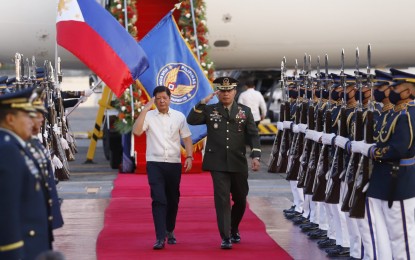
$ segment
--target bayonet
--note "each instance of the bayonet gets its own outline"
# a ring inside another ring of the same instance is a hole
[[[16,78],[16,82],[20,82],[21,80],[21,55],[20,53],[16,53],[15,56],[15,70]]]
[[[374,110],[373,95],[373,76],[371,73],[371,45],[369,42],[367,50],[367,85],[370,89],[371,93],[371,96],[369,100],[369,104],[368,109],[372,111]]]
[[[329,93],[329,100],[327,105],[329,110],[331,107],[331,92],[332,92],[330,88],[329,76],[328,67],[328,54],[325,54],[325,81],[324,79],[325,84],[326,85],[324,85],[326,89]]]
[[[344,108],[346,105],[346,98],[347,94],[346,87],[346,76],[344,72],[344,49],[342,49],[341,56],[341,71],[340,73],[341,85],[343,88],[344,96],[342,104]]]
[[[57,59],[57,73],[58,83],[61,83],[62,81],[62,76],[63,76],[61,68],[61,59],[59,56]]]
[[[323,97],[322,94],[321,82],[320,79],[321,81],[320,66],[320,56],[317,56],[317,70],[316,77],[317,87],[316,91],[319,91],[320,92],[320,96],[319,103],[321,106]]]
[[[355,69],[356,85],[357,89],[358,87],[359,95],[359,102],[358,109],[361,110],[362,110],[363,106],[362,87],[361,81],[360,79],[361,77],[359,69],[359,49],[357,46],[356,51],[356,58],[355,65],[356,71]]]
[[[28,84],[30,83],[28,82],[30,79],[30,63],[28,58],[26,58],[25,62],[24,71],[25,69],[24,75],[26,75],[26,78],[25,78]]]
[[[35,56],[32,56],[31,65],[31,69],[30,67],[31,73],[31,80],[35,81],[37,77],[36,72],[36,63]]]

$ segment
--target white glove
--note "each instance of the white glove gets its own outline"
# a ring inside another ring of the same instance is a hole
[[[326,134],[325,132],[322,136],[322,143],[325,145],[332,145],[332,141],[333,139],[336,135],[334,133]]]
[[[306,124],[300,124],[298,126],[299,128],[299,132],[304,133],[306,132],[306,129],[308,129],[308,125]]]
[[[83,103],[87,101],[88,97],[87,96],[83,96],[79,99],[81,104],[82,103]]]
[[[43,136],[45,139],[48,139],[48,131],[44,131]]]
[[[63,165],[59,158],[55,155],[54,155],[52,159],[52,164],[54,165],[55,169],[59,169],[63,168]]]
[[[375,144],[368,144],[363,141],[352,141],[351,144],[351,148],[352,152],[357,153],[359,153],[365,156],[368,156],[369,149],[373,146],[375,146]]]
[[[292,126],[293,130],[292,128],[293,133],[299,133],[299,126],[297,124],[293,124],[293,128]]]
[[[322,137],[323,133],[324,132],[321,132],[315,131],[313,136],[313,140],[316,142],[320,142],[320,138]]]
[[[67,140],[62,137],[61,136],[60,140],[62,147],[64,150],[68,150],[69,148],[69,146]]]
[[[350,141],[348,138],[341,136],[340,137],[339,135],[335,137],[335,145],[343,149],[345,149],[346,143]]]
[[[66,134],[66,139],[69,143],[73,143],[74,141],[71,135],[71,133],[70,135],[68,131]]]
[[[312,140],[314,135],[314,132],[316,131],[308,129],[305,131],[305,138],[308,139]]]
[[[281,121],[277,122],[277,127],[278,131],[282,131],[284,129],[283,124],[283,122],[279,122]]]
[[[90,89],[89,88],[84,91],[84,96],[86,97],[90,97],[94,92]]]
[[[41,132],[40,131],[37,135],[37,137],[39,140],[39,141],[43,143],[43,137]]]
[[[283,124],[283,128],[286,129],[291,129],[291,127],[292,121],[284,121]]]
[[[58,135],[62,134],[61,133],[60,126],[59,128],[57,124],[54,124],[53,127],[53,131]]]

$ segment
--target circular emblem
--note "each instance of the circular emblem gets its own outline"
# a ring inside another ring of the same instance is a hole
[[[169,88],[171,92],[171,102],[174,104],[182,104],[187,102],[193,98],[197,92],[198,86],[199,81],[197,75],[193,69],[187,65],[182,63],[169,63],[160,69],[157,76],[157,85],[165,86]]]

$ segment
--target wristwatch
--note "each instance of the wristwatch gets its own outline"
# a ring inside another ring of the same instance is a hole
[[[255,157],[252,159],[258,159],[256,160],[260,161],[260,157]]]
[[[186,159],[187,159],[191,158],[189,159],[194,160],[193,156],[187,156]]]

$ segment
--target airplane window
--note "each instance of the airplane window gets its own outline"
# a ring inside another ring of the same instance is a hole
[[[227,40],[217,40],[219,41],[215,41],[214,44],[215,47],[228,47],[230,44],[231,43]]]

